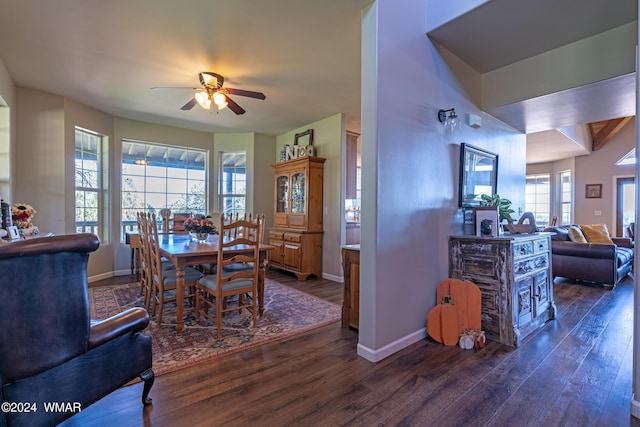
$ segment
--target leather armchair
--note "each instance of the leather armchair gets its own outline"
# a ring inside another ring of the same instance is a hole
[[[629,238],[610,237],[615,244],[585,243],[577,243],[570,240],[567,233],[569,226],[557,226],[555,227],[547,227],[544,231],[556,233],[551,238],[552,262],[553,276],[599,283],[606,289],[613,289],[621,279],[625,277],[633,267],[634,250]]]
[[[91,321],[87,284],[87,265],[89,254],[98,248],[100,240],[93,234],[78,234],[38,238],[0,245],[0,403],[3,409],[0,413],[0,426],[48,426],[57,424],[84,408],[137,377],[144,381],[142,403],[146,406],[152,402],[148,397],[153,382],[151,338],[141,333],[150,321],[147,312],[141,308],[133,308],[103,321]],[[46,411],[44,404],[52,402],[68,404],[65,411]],[[27,405],[36,412],[12,411],[9,405]]]

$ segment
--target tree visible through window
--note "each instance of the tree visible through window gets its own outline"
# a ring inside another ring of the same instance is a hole
[[[225,215],[236,214],[243,215],[246,211],[246,152],[220,152],[219,191],[219,211]]]
[[[140,211],[156,213],[163,208],[169,208],[172,212],[205,213],[207,208],[206,188],[207,166],[207,151],[181,147],[167,146],[123,139],[122,148],[122,225],[124,231],[137,229],[136,213]]]
[[[100,196],[102,187],[101,162],[102,141],[103,137],[92,131],[76,128],[75,133],[75,228],[77,233],[94,233],[104,241],[104,235],[101,224],[101,209],[102,201]]]

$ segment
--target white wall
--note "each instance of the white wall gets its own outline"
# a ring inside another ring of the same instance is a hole
[[[214,134],[214,162],[211,171],[219,171],[219,152],[245,151],[247,155],[247,212],[260,213],[265,213],[265,224],[271,224],[273,220],[273,200],[274,196],[273,187],[273,170],[269,165],[272,161],[273,152],[275,148],[275,137],[252,133],[236,133],[232,134]],[[213,176],[211,180],[214,192],[217,198],[218,176]],[[211,199],[211,210],[219,209],[217,199]]]
[[[580,86],[635,72],[635,47],[637,39],[637,21],[607,31],[495,70],[482,75],[482,108],[488,110],[513,103]]]
[[[66,207],[66,170],[65,145],[64,98],[60,96],[24,88],[18,88],[16,92],[17,142],[15,146],[14,169],[12,175],[13,196],[10,203],[24,203],[32,205],[37,212],[32,222],[44,232],[51,232],[63,235],[66,231],[66,215],[74,215],[73,205]]]
[[[448,276],[448,236],[462,233],[462,217],[457,195],[460,143],[465,142],[498,154],[498,193],[513,200],[515,209],[524,206],[525,158],[525,136],[480,111],[469,98],[468,89],[460,83],[425,34],[425,2],[420,0],[378,0],[365,12],[363,21],[362,140],[362,227],[360,293],[360,323],[358,353],[369,360],[379,360],[425,336],[425,314],[434,306],[437,283]],[[477,129],[463,125],[462,131],[447,136],[437,118],[437,109],[454,107],[463,121],[469,112],[481,116],[483,125]]]
[[[602,223],[606,224],[611,234],[615,234],[616,226],[616,177],[635,177],[635,165],[619,166],[614,164],[635,147],[635,118],[627,123],[603,148],[588,155],[551,162],[527,165],[527,174],[550,173],[553,196],[552,197],[551,215],[556,215],[561,219],[558,190],[558,172],[567,171],[572,171],[574,207],[571,223],[585,224]],[[585,199],[585,184],[603,184],[602,199]],[[595,211],[600,211],[602,215],[596,215]]]
[[[615,202],[616,198],[615,177],[635,177],[635,165],[618,166],[614,164],[635,147],[635,118],[627,123],[603,148],[587,156],[580,156],[575,158],[575,208],[574,223],[585,224],[604,223],[613,235],[615,231]],[[602,199],[585,198],[585,184],[603,184]],[[601,211],[602,215],[596,215],[595,211]]]

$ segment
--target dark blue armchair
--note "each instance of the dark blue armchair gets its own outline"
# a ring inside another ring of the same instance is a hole
[[[93,234],[78,234],[37,238],[10,243],[0,243],[0,406],[0,426],[46,426],[55,425],[137,377],[144,381],[142,403],[146,406],[152,402],[148,395],[153,382],[151,338],[141,333],[149,321],[147,311],[141,308],[134,308],[102,321],[91,321],[87,284],[87,265],[89,254],[98,248],[100,240]],[[56,402],[64,405],[53,411],[47,411],[45,406]]]

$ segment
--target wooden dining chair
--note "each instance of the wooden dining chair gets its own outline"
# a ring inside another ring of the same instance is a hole
[[[144,306],[149,312],[151,307],[151,302],[155,294],[155,288],[153,284],[153,280],[151,268],[151,252],[149,239],[150,239],[149,233],[151,221],[151,216],[143,212],[137,212],[138,228],[138,232],[140,240],[139,256],[140,258],[140,274],[141,282],[140,291],[144,298]],[[161,259],[163,271],[175,269],[175,266],[168,260],[163,257]]]
[[[227,221],[228,226],[224,228],[226,237],[232,239],[242,237],[244,237],[262,244],[264,231],[264,226],[260,229],[260,235],[257,235],[257,230],[252,228],[246,228],[241,225],[236,225],[234,228],[233,224],[242,224],[239,220],[245,220],[251,222],[256,218],[259,218],[264,225],[264,215],[265,214],[257,214],[247,213],[240,215],[236,213],[235,215],[235,219]],[[236,263],[223,267],[227,271],[231,271],[243,269],[252,269],[252,265],[249,263]]]
[[[140,264],[140,292],[144,298],[144,306],[149,311],[152,292],[152,284],[148,246],[148,241],[147,232],[148,228],[147,221],[147,215],[141,211],[137,213],[138,232],[140,243],[139,249],[138,247]]]
[[[233,222],[225,221],[224,215],[221,215],[218,243],[216,274],[203,276],[197,283],[196,302],[196,321],[200,322],[202,316],[216,323],[218,336],[222,337],[222,314],[230,311],[248,309],[253,315],[253,327],[257,327],[257,292],[259,268],[259,247],[260,243],[257,238],[253,240],[248,237],[252,234],[260,237],[264,223],[264,216],[258,216],[250,220],[242,219]],[[241,245],[251,251],[231,256],[225,252],[237,245]],[[238,263],[245,263],[252,268],[227,271],[224,267]],[[245,233],[234,238],[225,238],[231,230],[242,226]],[[225,298],[238,295],[237,304],[233,303],[225,304]],[[208,312],[212,306],[215,310],[215,317]]]
[[[151,273],[153,288],[151,314],[155,315],[157,306],[158,311],[156,322],[160,326],[164,312],[164,304],[176,301],[175,293],[177,285],[177,279],[176,270],[163,267],[163,261],[159,249],[159,236],[155,214],[148,214],[147,218],[148,224],[148,240],[150,257]],[[198,281],[202,276],[201,272],[191,267],[186,267],[184,271],[185,295],[185,300],[189,299],[193,301],[195,297],[195,288]],[[173,295],[166,295],[170,291],[174,291]]]

